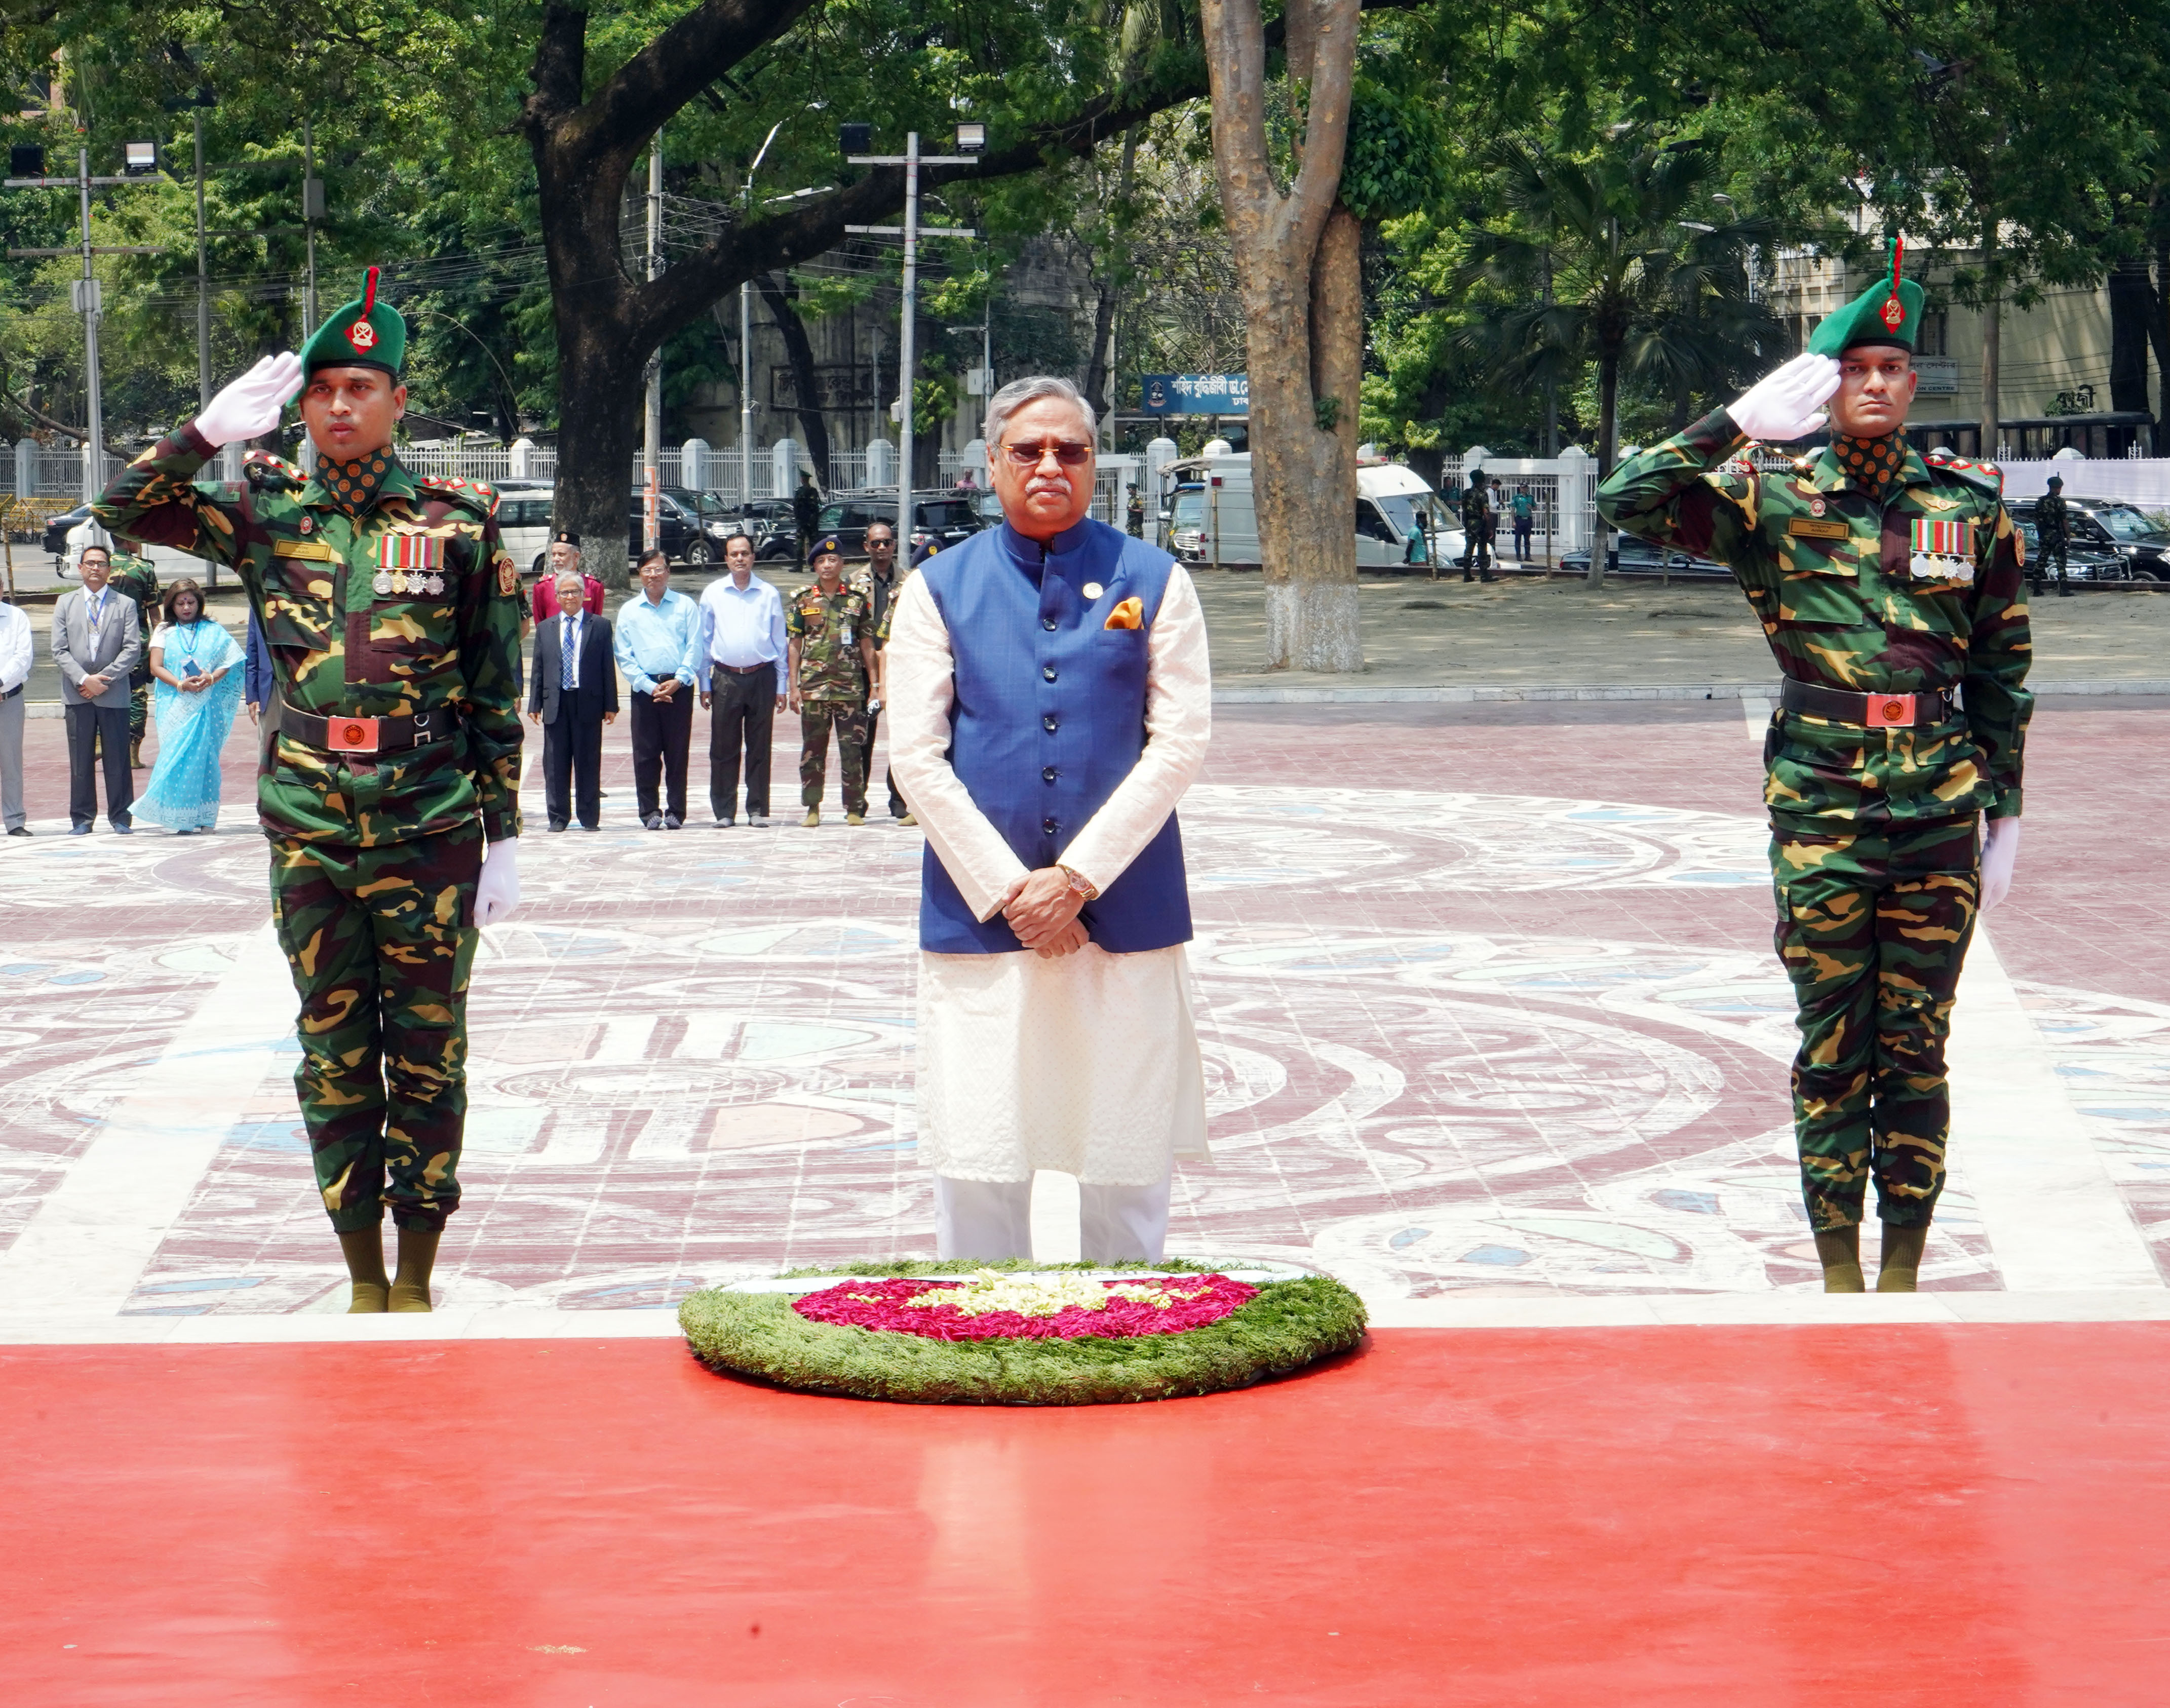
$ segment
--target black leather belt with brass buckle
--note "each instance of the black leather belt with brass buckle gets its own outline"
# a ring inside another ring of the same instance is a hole
[[[1781,702],[1784,709],[1864,729],[1933,727],[1952,718],[1957,702],[1956,690],[1946,689],[1927,692],[1867,694],[1823,687],[1789,679],[1783,683]]]
[[[325,718],[282,707],[278,733],[286,738],[326,752],[375,755],[402,751],[452,735],[460,725],[457,713],[447,707],[411,716],[384,718],[349,717]]]
[[[751,666],[738,666],[719,662],[716,668],[724,672],[739,675],[751,675],[776,668],[774,661],[768,661]]]

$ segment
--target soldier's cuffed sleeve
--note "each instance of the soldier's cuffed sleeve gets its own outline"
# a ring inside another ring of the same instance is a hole
[[[519,712],[522,603],[516,569],[503,547],[496,520],[492,516],[482,533],[475,569],[462,578],[459,629],[468,760],[487,841],[494,842],[521,834],[518,792],[522,736]]]
[[[243,504],[220,500],[194,484],[195,476],[216,451],[190,422],[127,464],[92,508],[93,516],[115,535],[142,544],[163,546],[234,568],[243,556],[247,512]]]
[[[1754,473],[1721,467],[1747,441],[1727,411],[1720,408],[1686,430],[1624,461],[1599,484],[1596,507],[1606,523],[1638,537],[1724,563],[1740,575],[1753,569],[1766,555],[1756,526]]]
[[[2002,504],[1996,508],[1995,526],[1977,561],[1977,588],[1964,690],[1964,710],[1972,739],[1983,756],[1993,797],[1986,811],[1990,819],[2020,816],[2023,808],[2023,746],[2034,696],[2023,686],[2031,662],[2031,638],[2018,531]]]

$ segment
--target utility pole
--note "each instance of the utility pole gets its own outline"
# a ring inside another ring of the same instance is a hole
[[[643,551],[654,550],[660,545],[660,467],[662,422],[662,354],[660,344],[648,363],[644,416]],[[662,137],[659,129],[649,149],[647,222],[646,278],[652,282],[660,278],[663,269],[661,251],[663,176]]]
[[[918,224],[919,168],[923,165],[969,165],[976,163],[977,150],[984,147],[984,125],[959,125],[957,146],[975,151],[948,157],[920,155],[918,132],[909,132],[906,155],[899,157],[847,156],[851,164],[901,164],[906,168],[906,224],[901,227],[847,225],[845,232],[853,234],[900,234],[904,238],[900,354],[899,449],[900,460],[897,541],[908,557],[913,526],[914,389],[916,380],[916,307],[917,243],[921,235],[974,238],[979,234],[970,228],[922,227]]]
[[[200,408],[208,407],[212,397],[209,349],[210,310],[208,297],[207,253],[205,213],[205,167],[202,109],[200,105],[194,115],[195,216],[198,294],[197,313],[197,346],[199,372]]]
[[[316,223],[323,215],[324,203],[322,188],[313,172],[313,125],[310,118],[304,116],[304,163],[303,214],[307,248],[307,275],[304,312],[304,341],[314,333],[318,322],[318,294],[316,248]]]
[[[740,387],[741,403],[740,431],[740,515],[743,520],[751,499],[753,414],[751,359],[751,280],[742,280],[740,291]],[[751,222],[755,175],[784,120],[779,120],[771,129],[749,168],[742,195],[742,222]]]
[[[43,150],[34,147],[11,150],[11,159],[35,168],[31,173],[3,180],[7,188],[67,188],[78,191],[80,235],[78,245],[56,248],[9,248],[10,259],[41,258],[80,254],[83,274],[72,284],[72,307],[84,319],[86,423],[82,467],[82,490],[85,501],[95,500],[103,490],[102,387],[97,332],[102,309],[102,290],[94,271],[94,257],[99,254],[161,253],[157,246],[94,246],[92,239],[90,189],[142,182],[139,175],[94,178],[89,172],[88,146],[79,148],[78,173],[71,179],[44,176]],[[130,144],[127,155],[132,167],[140,157],[146,170],[155,170],[155,152],[149,144]]]

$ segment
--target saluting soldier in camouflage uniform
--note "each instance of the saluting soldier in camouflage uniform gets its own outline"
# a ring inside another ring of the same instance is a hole
[[[142,662],[132,674],[130,717],[130,762],[132,769],[144,768],[140,749],[146,734],[153,682],[148,663],[152,615],[158,607],[160,589],[156,570],[148,559],[122,551],[113,553],[109,585],[137,602]]]
[[[2054,474],[2049,477],[2045,495],[2036,501],[2034,514],[2039,547],[2028,579],[2034,590],[2039,593],[2044,584],[2050,561],[2054,555],[2057,570],[2057,584],[2059,596],[2071,596],[2067,565],[2071,529],[2069,509],[2061,492],[2062,477]]]
[[[504,916],[517,901],[520,602],[517,571],[499,541],[494,492],[478,484],[409,474],[390,443],[406,394],[397,381],[407,338],[404,319],[376,298],[377,269],[370,268],[362,296],[330,315],[300,354],[267,358],[121,474],[96,509],[115,532],[224,563],[237,570],[270,649],[283,711],[273,760],[259,782],[259,819],[270,841],[273,916],[301,1001],[297,1083],[323,1200],[346,1257],[355,1312],[430,1310],[429,1278],[445,1220],[456,1208],[465,1107],[465,1003],[478,926]],[[298,386],[302,418],[319,452],[311,472],[253,453],[247,493],[222,501],[191,483],[221,446],[272,432]],[[397,1278],[384,1271],[381,1223],[388,1205],[399,1230]]]
[[[1897,274],[1820,323],[1808,351],[1686,432],[1627,461],[1600,486],[1598,505],[1609,523],[1651,541],[1717,558],[1730,566],[1761,622],[1785,679],[1765,745],[1778,952],[1794,986],[1801,1039],[1792,1081],[1804,1196],[1828,1292],[1863,1290],[1857,1241],[1867,1180],[1873,1173],[1884,1235],[1878,1291],[1911,1291],[1944,1172],[1950,1111],[1943,1055],[1958,979],[1977,910],[2002,898],[2017,855],[2030,648],[2018,536],[2001,502],[2002,478],[1992,467],[1907,446],[1902,426],[1917,383],[1911,363],[1924,291]],[[1780,474],[1760,472],[1747,456],[1750,440],[1794,440],[1816,431],[1829,399],[1831,444]]]
[[[785,600],[790,707],[800,715],[803,734],[800,769],[805,826],[818,825],[830,730],[836,729],[847,824],[861,825],[865,816],[870,691],[879,676],[871,606],[865,595],[842,582],[841,542],[832,534],[813,542],[810,555],[817,579]]]

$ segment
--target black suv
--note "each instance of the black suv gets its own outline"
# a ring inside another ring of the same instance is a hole
[[[723,562],[724,539],[738,530],[738,523],[719,498],[708,493],[665,488],[658,495],[659,544],[672,561],[693,569],[708,568]],[[628,558],[637,559],[642,552],[644,536],[644,494],[636,487],[631,496],[628,515]]]
[[[938,548],[946,550],[968,538],[986,526],[973,493],[950,489],[916,493],[914,496],[915,525],[910,547],[916,547],[923,537],[932,536]],[[824,505],[819,526],[822,535],[836,534],[847,558],[863,558],[865,530],[878,520],[895,526],[899,506],[895,495],[878,493],[847,494]]]
[[[2122,558],[2132,580],[2139,582],[2170,582],[2170,533],[2166,533],[2137,505],[2121,500],[2067,497],[2066,504],[2070,531],[2071,562],[2076,574],[2082,553],[2114,552]],[[2030,535],[2030,566],[2034,508],[2033,500],[2014,500],[2009,506],[2012,515]],[[2089,579],[2119,579],[2094,574]]]

